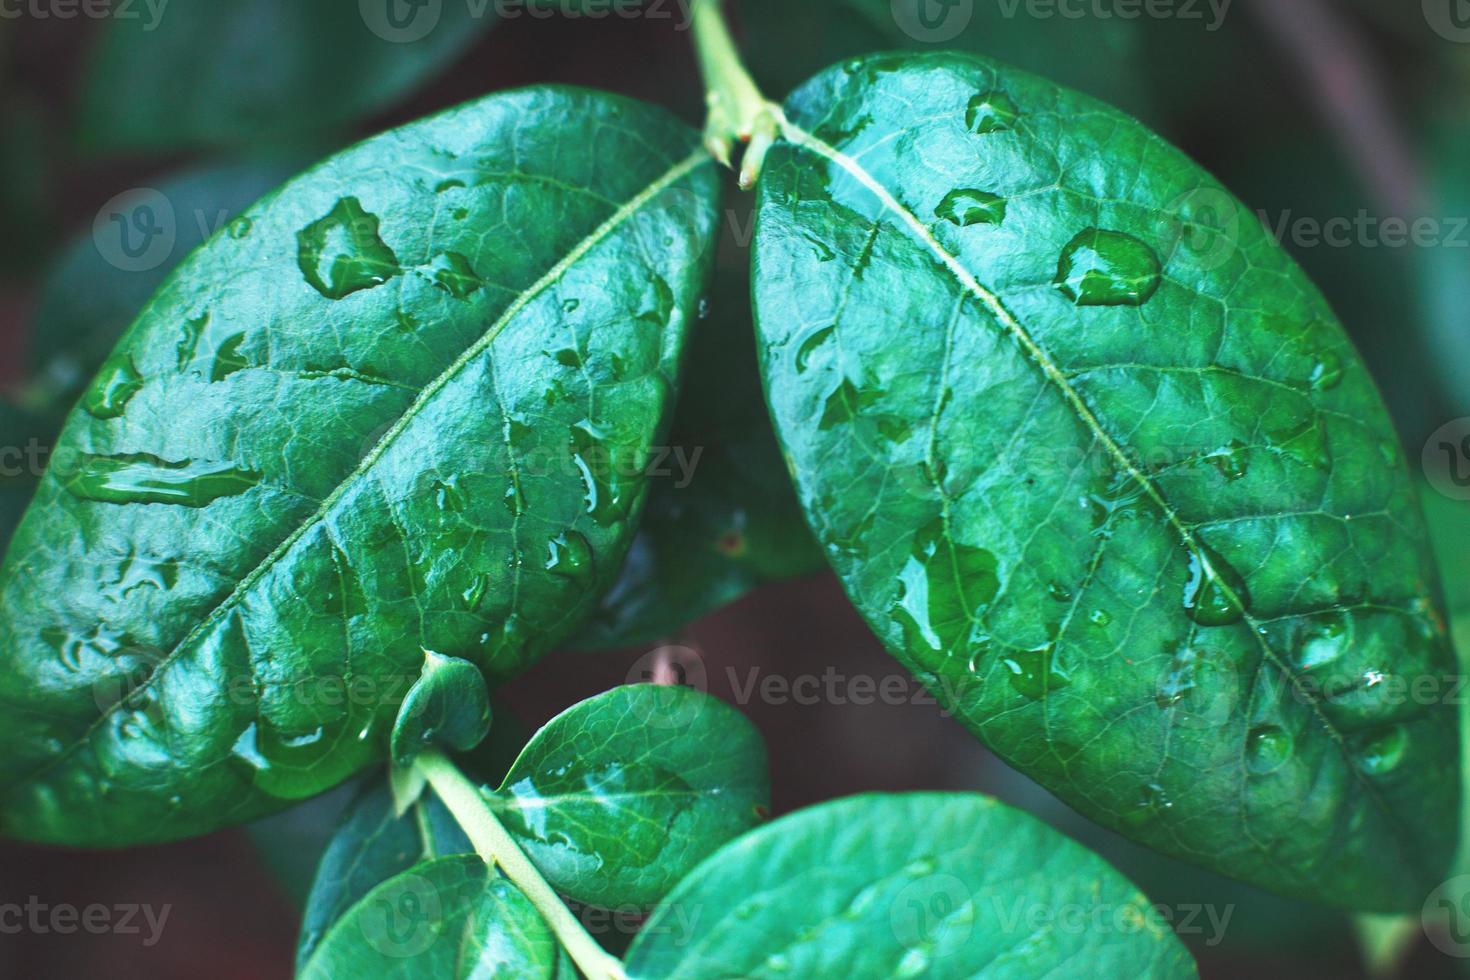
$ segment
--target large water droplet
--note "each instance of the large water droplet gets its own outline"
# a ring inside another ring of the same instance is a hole
[[[1075,236],[1062,252],[1055,281],[1059,289],[1078,306],[1141,306],[1153,296],[1162,281],[1161,265],[1154,251],[1139,239],[1126,233],[1090,228]]]
[[[1187,615],[1198,624],[1205,626],[1223,626],[1241,621],[1249,604],[1249,596],[1245,581],[1222,557],[1207,546],[1199,545],[1190,553],[1188,578],[1184,590],[1183,605]]]
[[[829,325],[814,330],[803,340],[798,348],[795,359],[795,366],[798,373],[803,373],[808,370],[813,357],[832,340],[835,333],[835,326]]]
[[[1316,669],[1337,661],[1349,648],[1351,641],[1351,628],[1347,617],[1337,614],[1328,614],[1311,621],[1303,631],[1295,660],[1298,669],[1304,671]]]
[[[1359,747],[1359,760],[1361,768],[1367,772],[1377,774],[1387,773],[1397,767],[1402,760],[1408,748],[1408,736],[1403,726],[1396,726],[1373,734],[1362,740]]]
[[[1020,117],[1020,113],[1015,103],[1007,93],[997,90],[972,96],[967,105],[965,122],[967,129],[972,133],[983,134],[1012,129]]]
[[[321,723],[306,723],[299,729],[284,730],[264,718],[250,724],[235,741],[231,751],[235,763],[246,769],[256,786],[270,795],[285,799],[298,799],[313,795],[334,784],[364,763],[371,751],[365,746],[374,736],[375,721],[360,710],[346,710],[337,717]]]
[[[122,415],[128,402],[143,388],[143,382],[128,354],[118,354],[108,359],[82,399],[83,408],[94,417],[103,420],[116,418]]]
[[[1272,725],[1264,725],[1252,729],[1247,735],[1246,756],[1247,767],[1253,772],[1261,774],[1273,771],[1287,762],[1292,753],[1293,741],[1290,735],[1282,728]]]
[[[955,189],[946,194],[934,211],[936,217],[962,227],[980,224],[1000,225],[1006,216],[1006,199],[995,194],[975,189]]]
[[[429,268],[436,286],[458,299],[465,299],[484,286],[483,282],[472,266],[468,258],[458,252],[447,252],[436,257]]]
[[[571,428],[572,460],[584,482],[586,511],[599,524],[605,527],[613,525],[625,516],[626,505],[623,475],[619,472],[623,465],[617,457],[616,447],[608,443],[595,424],[586,422]]]
[[[557,575],[577,581],[585,581],[593,572],[594,560],[591,546],[587,539],[577,531],[569,530],[552,539],[548,548],[548,557],[545,563],[545,569]]]
[[[241,494],[256,486],[262,478],[260,473],[226,463],[185,461],[175,462],[146,454],[126,454],[111,456],[83,456],[77,470],[65,482],[66,489],[80,499],[113,504],[134,504],[151,503],[203,507],[216,500]]]
[[[1009,682],[1014,689],[1029,699],[1038,700],[1046,697],[1048,693],[1067,687],[1071,682],[1070,676],[1054,664],[1054,646],[1049,644],[1032,650],[1011,652],[1001,661],[1009,674]]]
[[[935,518],[915,535],[908,560],[899,575],[900,589],[891,614],[905,634],[906,643],[910,650],[926,650],[935,655],[943,656],[964,651],[975,624],[998,593],[997,559],[991,551],[949,540],[943,519]]]
[[[380,285],[400,274],[397,257],[379,236],[379,218],[365,211],[357,197],[348,197],[339,201],[327,215],[298,232],[298,264],[308,283],[328,299],[339,300],[355,292]]]

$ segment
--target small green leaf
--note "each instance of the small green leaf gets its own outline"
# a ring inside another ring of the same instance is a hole
[[[865,57],[821,74],[788,101],[789,135],[767,157],[755,239],[756,308],[769,400],[807,514],[853,601],[885,644],[988,746],[1091,818],[1154,848],[1290,896],[1366,910],[1416,909],[1443,874],[1455,844],[1457,721],[1445,698],[1410,696],[1427,683],[1442,694],[1453,673],[1424,526],[1394,432],[1372,380],[1321,295],[1248,210],[1183,155],[1118,111],[1046,81],[981,58],[945,54]],[[958,187],[1007,201],[1000,223],[956,223],[934,214]],[[975,127],[976,102],[1014,107],[1012,125]]]
[[[296,973],[301,980],[335,980],[346,977],[501,978],[508,980],[548,980],[574,977],[552,933],[526,897],[508,881],[491,871],[477,855],[463,855],[420,862],[373,889],[331,928]]]
[[[250,146],[265,142],[316,136],[323,130],[343,127],[402,98],[453,62],[495,23],[496,6],[459,3],[399,3],[394,0],[302,4],[293,0],[172,0],[155,14],[108,18],[83,95],[81,133],[85,146],[98,152],[158,154],[203,146]]]
[[[815,541],[805,524],[764,405],[754,347],[747,270],[718,271],[709,317],[694,332],[682,391],[661,474],[655,476],[642,523],[617,581],[602,599],[600,610],[573,643],[583,649],[606,649],[654,643],[762,585],[811,574],[826,567]]]
[[[489,802],[494,812],[554,889],[576,901],[606,907],[653,904],[709,852],[761,822],[770,802],[764,745],[757,731],[737,710],[692,688],[640,685],[617,688],[575,705],[552,720],[533,737]]]
[[[698,980],[718,976],[842,977],[859,980],[1035,977],[1072,974],[1164,980],[1196,976],[1189,954],[1141,893],[1099,857],[1026,814],[973,794],[857,796],[798,812],[742,837],[712,855],[677,886],[654,912],[626,956],[632,980]]]
[[[719,187],[696,134],[657,108],[584,90],[538,88],[489,97],[374,138],[308,171],[230,222],[170,276],[113,352],[143,382],[116,412],[74,411],[0,574],[0,699],[33,708],[0,719],[0,832],[21,838],[111,846],[182,837],[260,816],[327,789],[388,754],[391,724],[428,648],[471,660],[494,681],[516,674],[579,627],[619,568],[642,507],[652,449],[670,414],[686,330],[704,290]],[[441,273],[473,268],[477,289]],[[564,152],[571,145],[596,145],[597,154]]]
[[[408,767],[424,749],[437,745],[451,750],[468,751],[480,743],[489,731],[492,719],[488,690],[480,670],[470,662],[425,651],[424,663],[420,677],[403,701],[391,732],[391,756],[398,767]]]

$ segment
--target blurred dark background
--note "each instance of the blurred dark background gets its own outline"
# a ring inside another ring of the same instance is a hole
[[[1023,1],[974,0],[966,27],[941,41],[907,35],[885,0],[748,0],[731,6],[757,79],[773,98],[826,64],[873,49],[955,46],[992,54],[1120,104],[1182,146],[1274,225],[1338,310],[1381,383],[1412,460],[1430,433],[1470,408],[1470,5],[1454,0],[1234,0],[1217,19],[1218,4],[1174,4],[1175,16],[1120,19],[1111,3],[1065,3],[1081,17],[1041,16]],[[309,7],[339,7],[343,24],[361,17],[355,0],[172,0],[154,33],[109,17],[60,16],[69,0],[25,0],[0,15],[0,382],[27,411],[67,395],[70,370],[85,370],[87,270],[97,265],[93,221],[115,195],[244,158],[263,157],[286,173],[353,140],[486,92],[530,83],[559,82],[606,88],[665,105],[698,126],[704,102],[680,3],[664,0],[664,16],[540,17],[517,5],[496,24],[451,22],[423,42],[323,50]],[[1351,922],[1339,914],[1279,900],[1151,855],[1085,823],[997,761],[927,699],[878,646],[828,575],[765,588],[669,639],[703,663],[711,692],[739,704],[769,739],[776,813],[861,790],[980,789],[1025,806],[1102,851],[1159,902],[1233,909],[1223,940],[1186,935],[1206,977],[1367,977]],[[142,935],[0,934],[0,977],[288,977],[302,888],[342,799],[339,793],[256,827],[174,845],[114,853],[81,853],[0,843],[0,902],[145,903],[171,910],[157,943]],[[559,652],[501,693],[507,709],[530,729],[578,699],[622,682],[646,666],[647,647],[614,654]],[[1454,976],[1460,965],[1418,941],[1401,976]],[[1430,219],[1434,242],[1393,244],[1392,222]],[[906,695],[870,704],[853,678],[894,678]],[[818,684],[816,698],[759,695],[761,678]],[[732,227],[747,228],[748,200],[731,196]],[[206,199],[197,212],[210,215],[248,203]],[[732,245],[721,261],[736,270],[746,257]],[[48,307],[60,292],[73,299],[63,315]],[[1331,242],[1321,233],[1346,222],[1353,227]],[[223,23],[203,8],[232,10]]]

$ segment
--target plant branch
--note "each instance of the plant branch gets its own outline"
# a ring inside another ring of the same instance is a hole
[[[425,777],[474,845],[476,851],[491,867],[498,867],[529,899],[550,927],[565,950],[588,980],[627,980],[622,962],[602,949],[521,850],[491,810],[480,789],[441,754],[430,752],[420,757],[415,766]]]
[[[758,178],[765,156],[778,135],[780,109],[765,98],[742,62],[721,8],[722,0],[694,0],[692,15],[694,45],[705,84],[708,115],[705,131],[705,144],[710,153],[727,166],[732,166],[732,153],[737,143],[749,143],[740,168],[740,186],[749,190]]]

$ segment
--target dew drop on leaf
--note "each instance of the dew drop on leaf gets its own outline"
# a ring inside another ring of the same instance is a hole
[[[246,216],[240,215],[230,221],[227,226],[227,233],[233,240],[242,240],[249,235],[253,227],[253,220]]]
[[[1172,659],[1155,695],[1155,702],[1162,709],[1172,708],[1192,693],[1196,686],[1198,669],[1203,657],[1203,652],[1192,647],[1185,647],[1178,651]]]
[[[239,495],[256,486],[262,474],[229,464],[189,461],[169,461],[147,454],[128,454],[111,456],[83,456],[76,471],[66,479],[65,488],[79,499],[112,504],[170,504],[202,508],[218,499]]]
[[[457,299],[466,299],[482,287],[483,283],[467,257],[457,252],[446,252],[436,257],[430,265],[433,280],[436,286]]]
[[[955,189],[946,194],[934,211],[936,217],[962,227],[983,224],[1000,225],[1006,216],[1006,199],[995,194],[975,189]]]
[[[1050,692],[1067,687],[1071,682],[1070,676],[1054,665],[1054,645],[1050,644],[1032,650],[1012,652],[1001,661],[1009,674],[1009,682],[1014,689],[1029,699],[1040,700]]]
[[[1158,257],[1150,247],[1134,236],[1121,232],[1089,228],[1072,239],[1062,252],[1055,281],[1062,293],[1078,306],[1141,306],[1153,296],[1162,281],[1162,271]]]
[[[1009,95],[999,90],[973,96],[967,104],[965,121],[966,127],[971,133],[986,134],[1013,128],[1019,118],[1020,113],[1016,105]]]
[[[246,339],[246,334],[238,333],[229,337],[222,342],[217,350],[211,366],[210,375],[211,382],[219,382],[250,365],[240,351]]]
[[[544,568],[554,574],[577,581],[584,581],[592,574],[594,563],[592,548],[586,538],[578,532],[569,530],[552,539],[548,547],[548,555]]]
[[[1224,626],[1242,621],[1250,598],[1244,580],[1222,557],[1206,546],[1200,545],[1190,552],[1188,577],[1184,591],[1183,604],[1186,614],[1195,622],[1203,626]]]
[[[1402,726],[1396,726],[1371,735],[1361,743],[1359,750],[1359,762],[1362,769],[1368,773],[1379,774],[1387,773],[1397,767],[1407,750],[1408,736]]]
[[[996,556],[986,549],[956,543],[949,539],[943,519],[935,518],[915,535],[909,557],[899,576],[899,593],[890,613],[904,633],[908,646],[942,656],[966,647],[973,627],[1000,590]]]
[[[379,218],[365,211],[357,197],[348,197],[339,201],[327,215],[298,232],[298,263],[306,282],[328,299],[339,300],[355,292],[382,285],[400,273],[397,257],[379,236]]]
[[[1280,727],[1272,725],[1265,725],[1251,729],[1247,736],[1246,761],[1248,768],[1253,772],[1261,774],[1273,771],[1283,765],[1292,755],[1293,741],[1290,735]]]
[[[795,359],[795,366],[798,373],[805,373],[809,368],[813,357],[833,338],[835,331],[835,326],[829,325],[814,330],[803,340],[798,348]]]
[[[82,405],[86,412],[96,418],[104,420],[116,418],[122,415],[128,402],[143,388],[143,382],[129,355],[117,354],[110,358],[104,365],[83,398]]]
[[[1296,667],[1303,671],[1319,668],[1337,661],[1349,647],[1351,640],[1350,626],[1347,618],[1339,614],[1329,614],[1312,619],[1303,631],[1295,660]]]
[[[1341,359],[1338,355],[1330,351],[1325,351],[1320,354],[1309,377],[1310,386],[1315,390],[1328,390],[1336,386],[1341,382],[1344,372]]]

